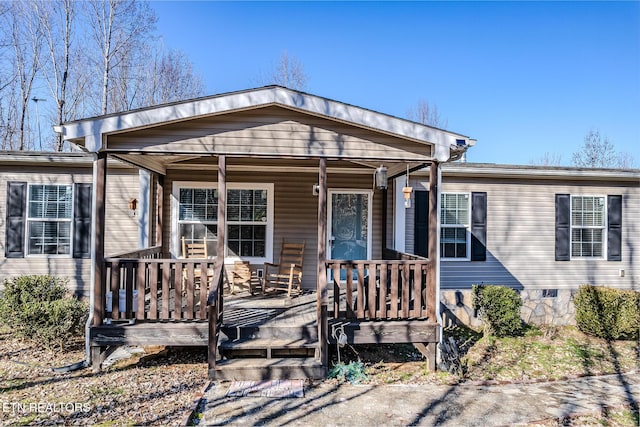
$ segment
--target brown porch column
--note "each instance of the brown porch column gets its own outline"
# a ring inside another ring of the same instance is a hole
[[[428,222],[428,257],[430,261],[427,276],[426,300],[427,306],[427,315],[430,323],[437,323],[436,312],[439,308],[436,298],[437,276],[437,269],[438,233],[439,224],[438,221],[438,190],[439,164],[435,161],[431,163],[429,171],[429,208],[428,213],[429,217]],[[433,371],[437,369],[437,342],[431,342],[426,344],[425,348],[429,369]]]
[[[97,158],[93,161],[94,183],[94,193],[93,215],[94,223],[92,229],[93,233],[94,253],[93,263],[94,281],[93,285],[94,293],[93,318],[93,326],[102,325],[105,315],[105,288],[103,285],[105,278],[104,259],[105,243],[105,202],[106,186],[107,154],[102,152],[97,154]]]
[[[317,308],[318,334],[320,350],[320,361],[324,366],[328,366],[328,299],[327,284],[326,265],[327,219],[327,159],[321,158],[319,164],[319,171],[318,218],[318,226],[317,277]]]
[[[437,264],[438,237],[438,213],[437,209],[438,193],[438,174],[439,164],[436,162],[432,162],[429,169],[429,193],[428,248],[428,257],[430,261],[430,265],[427,275],[427,312],[428,318],[432,321],[436,320],[437,301],[436,300]]]
[[[216,254],[218,260],[224,260],[226,225],[226,198],[227,194],[226,185],[226,156],[220,155],[218,158],[218,212],[217,235],[217,249]]]

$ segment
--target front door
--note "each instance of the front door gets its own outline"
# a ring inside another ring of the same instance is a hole
[[[328,258],[339,260],[365,260],[371,258],[371,212],[372,192],[364,190],[329,190],[328,222],[329,226],[328,235]]]

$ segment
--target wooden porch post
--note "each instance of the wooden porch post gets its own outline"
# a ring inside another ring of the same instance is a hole
[[[93,285],[94,289],[93,322],[93,326],[102,325],[105,315],[105,303],[104,296],[105,287],[102,285],[105,279],[104,262],[105,240],[105,203],[106,185],[107,157],[106,153],[100,152],[94,162],[94,181],[95,195],[93,209],[93,217],[94,221],[93,228],[94,256],[93,263],[94,281]]]
[[[226,156],[220,155],[218,158],[218,205],[217,242],[217,248],[216,255],[218,259],[224,260],[226,225],[226,198],[227,194],[226,183]]]
[[[226,198],[227,194],[226,185],[226,156],[219,154],[218,161],[218,203],[217,214],[218,218],[217,229],[216,262],[214,267],[220,274],[224,275],[224,258],[226,226]],[[216,299],[211,301],[212,294],[210,289],[210,304],[207,308],[208,312],[208,366],[209,378],[214,378],[217,358],[218,324],[221,320],[219,316],[222,307],[223,299],[223,289],[219,288],[215,291]],[[221,286],[222,281],[215,273],[211,286]],[[221,266],[222,270],[217,270],[217,266]]]
[[[326,158],[321,158],[319,164],[319,175],[318,214],[318,226],[317,277],[317,296],[318,300],[317,305],[318,333],[320,352],[320,361],[326,368],[328,365],[328,299],[327,282],[326,265],[327,219],[327,162]]]
[[[430,261],[427,276],[427,293],[426,297],[427,307],[427,314],[429,321],[434,323],[437,321],[436,312],[439,308],[436,299],[437,275],[437,270],[438,232],[439,225],[438,220],[438,177],[439,163],[432,161],[429,170],[429,206],[428,213],[429,217],[428,222],[428,257]],[[429,369],[436,370],[436,347],[437,343],[429,343],[426,349]]]

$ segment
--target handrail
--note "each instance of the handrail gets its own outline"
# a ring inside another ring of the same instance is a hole
[[[224,259],[219,256],[213,268],[213,274],[212,285],[207,300],[208,326],[208,363],[209,377],[212,378],[215,372],[218,349],[217,351],[219,333],[223,319],[222,313],[223,303],[222,291],[224,283]]]
[[[141,259],[156,258],[160,258],[162,251],[162,245],[151,247],[123,253],[112,255],[107,256],[107,258],[120,258]]]
[[[389,248],[385,248],[383,252],[384,259],[407,260],[429,260],[429,258],[424,257],[417,255],[403,252],[393,249]]]

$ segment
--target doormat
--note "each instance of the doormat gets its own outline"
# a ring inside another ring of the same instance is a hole
[[[304,397],[303,385],[305,380],[273,380],[271,381],[233,381],[226,393],[226,397],[260,397],[283,398],[300,398]]]

